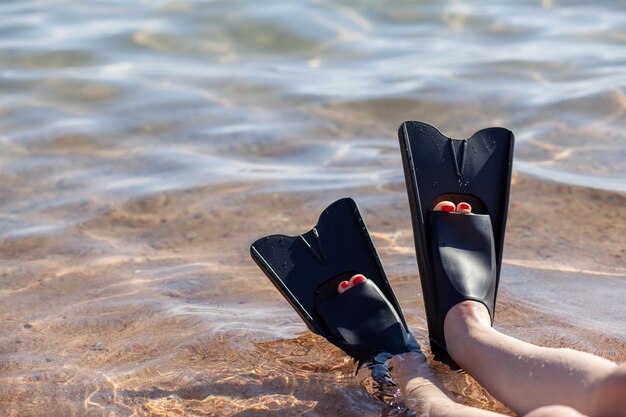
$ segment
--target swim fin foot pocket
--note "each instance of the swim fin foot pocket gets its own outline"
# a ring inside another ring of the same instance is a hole
[[[323,211],[316,226],[308,232],[299,236],[271,235],[257,240],[251,247],[251,256],[270,280],[298,313],[311,331],[319,334],[357,360],[365,361],[382,352],[394,354],[419,350],[419,346],[409,331],[397,300],[388,281],[364,222],[354,201],[348,197],[337,201]],[[340,295],[338,291],[338,284],[358,273],[368,278]]]
[[[492,318],[495,305],[496,277],[494,241],[489,215],[471,215],[448,213],[440,211],[429,211],[429,230],[432,237],[429,250],[432,256],[432,270],[436,278],[433,284],[436,307],[440,321],[430,334],[431,348],[436,357],[447,356],[443,330],[443,321],[447,312],[457,303],[467,300],[474,300],[482,303],[487,307]]]
[[[346,352],[354,352],[353,356],[372,356],[380,352],[388,352],[394,354],[408,351],[407,342],[409,335],[400,317],[393,306],[371,280],[367,280],[362,283],[339,295],[317,306],[316,311],[329,333],[337,339],[345,342],[343,347]]]
[[[426,312],[431,349],[435,358],[455,368],[459,367],[447,353],[443,327],[446,314],[452,306],[466,299],[483,303],[488,309],[493,323],[501,263],[511,178],[514,136],[509,130],[502,128],[490,128],[481,130],[468,139],[453,139],[445,136],[432,126],[419,122],[404,122],[398,131],[415,239],[415,245]],[[470,203],[475,214],[470,215],[433,211],[434,205],[445,200]]]

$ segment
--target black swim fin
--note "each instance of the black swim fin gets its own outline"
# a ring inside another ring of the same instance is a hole
[[[418,344],[410,333],[397,300],[390,286],[364,222],[354,201],[348,197],[335,202],[323,211],[316,226],[307,233],[294,237],[274,235],[261,238],[251,245],[251,255],[262,270],[302,318],[310,330],[322,336],[357,360],[366,360],[383,351],[393,354],[419,350]],[[358,272],[369,279],[341,294],[338,293],[338,285]]]
[[[514,136],[509,130],[502,128],[489,128],[481,130],[468,139],[453,139],[445,136],[432,126],[419,122],[404,122],[399,129],[400,145],[414,231],[415,244],[421,283],[426,309],[431,349],[436,358],[456,368],[457,366],[447,353],[443,327],[446,314],[452,306],[463,300],[474,300],[482,303],[488,308],[493,324],[495,304],[501,265],[511,179]],[[474,215],[439,212],[431,210],[437,203],[445,200],[468,203],[472,206]]]

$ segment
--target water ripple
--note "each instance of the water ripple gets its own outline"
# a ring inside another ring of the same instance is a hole
[[[624,227],[626,99],[626,19],[622,1],[440,2],[325,0],[270,2],[207,0],[108,1],[84,0],[8,0],[0,3],[0,260],[0,370],[0,414],[7,415],[168,415],[262,416],[272,414],[379,416],[381,405],[354,383],[352,366],[339,351],[311,333],[249,259],[248,244],[260,236],[278,231],[296,235],[314,224],[320,210],[335,198],[351,195],[358,200],[406,314],[421,341],[427,337],[396,131],[403,120],[419,119],[436,125],[449,136],[465,137],[488,125],[504,125],[516,133],[515,173],[498,325],[512,334],[549,345],[567,344],[617,360],[625,360],[623,303]],[[504,411],[474,383],[438,369],[443,379],[470,404]]]

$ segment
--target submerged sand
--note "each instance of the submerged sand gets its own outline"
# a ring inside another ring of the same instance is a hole
[[[247,247],[257,236],[275,231],[295,234],[312,225],[324,204],[345,193],[278,193],[251,195],[239,189],[205,187],[181,192],[162,193],[114,207],[93,207],[95,218],[48,237],[16,237],[2,241],[3,272],[2,305],[2,378],[0,403],[8,415],[43,415],[43,410],[55,410],[50,415],[130,415],[134,413],[156,415],[264,415],[275,409],[289,415],[377,415],[380,405],[353,382],[353,367],[340,351],[304,330],[304,325],[249,258]],[[516,175],[513,191],[496,327],[510,334],[543,345],[576,347],[617,361],[626,360],[623,312],[609,310],[620,305],[612,291],[621,291],[624,254],[618,243],[626,231],[619,221],[619,210],[626,202],[624,196],[543,182]],[[408,320],[418,338],[427,349],[424,312],[414,257],[406,197],[399,191],[362,188],[357,192],[364,216]],[[465,403],[503,409],[468,377],[437,366],[440,377]],[[541,304],[542,280],[586,276],[583,288],[597,292],[597,298],[566,287],[553,291],[560,300],[571,299],[569,310],[559,312],[556,300]],[[607,329],[600,324],[606,317]]]
[[[0,415],[13,417],[118,416],[382,416],[389,412],[353,376],[354,367],[341,352],[312,334],[251,260],[248,246],[258,237],[273,233],[298,235],[314,225],[321,210],[336,199],[350,195],[357,201],[412,330],[428,355],[427,334],[405,187],[395,129],[405,120],[424,120],[454,137],[469,137],[474,131],[494,124],[516,132],[515,172],[495,326],[521,339],[545,345],[574,347],[617,361],[626,360],[625,165],[626,98],[623,72],[626,17],[618,1],[579,4],[548,1],[495,5],[490,2],[283,2],[167,0],[146,2],[46,1],[19,0],[0,4],[0,225]],[[467,376],[433,363],[438,375],[463,403],[508,412]]]

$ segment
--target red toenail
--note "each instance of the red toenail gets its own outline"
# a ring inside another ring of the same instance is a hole
[[[441,211],[449,212],[453,212],[454,211],[454,207],[453,206],[445,205],[441,207]]]
[[[351,284],[347,281],[343,281],[339,284],[340,288],[348,288],[350,285]]]
[[[357,285],[365,281],[367,279],[362,275],[356,275],[351,279],[351,283],[354,285]]]
[[[458,208],[459,206],[459,210],[460,209],[466,210],[471,208],[471,206],[467,203],[459,203]]]

